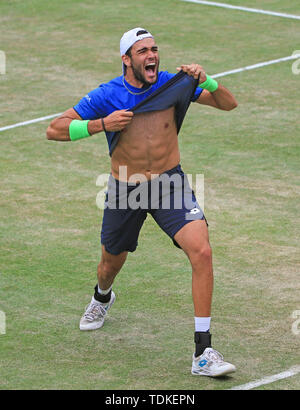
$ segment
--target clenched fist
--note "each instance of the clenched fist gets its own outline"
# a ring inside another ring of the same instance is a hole
[[[117,110],[112,113],[103,119],[106,131],[113,131],[111,132],[119,131],[123,130],[131,121],[134,115],[132,111],[122,110]]]
[[[200,84],[206,81],[206,74],[202,66],[198,64],[192,64],[188,65],[182,65],[179,67],[177,67],[178,72],[179,71],[181,70],[185,72],[189,75],[194,77],[195,79],[199,79],[199,82]]]

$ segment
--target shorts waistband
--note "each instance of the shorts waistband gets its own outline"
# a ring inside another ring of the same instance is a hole
[[[181,164],[179,164],[177,165],[171,169],[167,170],[160,174],[155,178],[142,182],[137,182],[137,183],[121,181],[117,179],[111,174],[110,173],[109,179],[109,183],[111,182],[117,185],[118,186],[137,187],[138,186],[141,184],[148,184],[155,180],[155,179],[160,177],[162,175],[166,174],[170,176],[176,173],[183,173],[181,166]]]

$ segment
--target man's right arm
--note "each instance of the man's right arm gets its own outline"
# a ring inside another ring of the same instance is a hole
[[[133,112],[125,110],[117,110],[112,113],[103,119],[103,122],[100,117],[100,119],[90,120],[88,123],[88,131],[90,135],[92,135],[104,131],[103,126],[104,121],[105,130],[110,132],[114,132],[123,130],[131,121],[133,116]],[[70,137],[69,130],[70,125],[73,120],[82,120],[78,113],[72,108],[71,108],[66,111],[60,116],[54,119],[50,124],[47,129],[46,135],[48,140],[63,141],[71,141]]]
[[[50,124],[47,129],[46,134],[48,140],[65,141],[70,141],[69,130],[70,123],[71,123],[74,119],[81,120],[81,118],[73,108],[71,108],[66,111],[60,116],[54,119]]]

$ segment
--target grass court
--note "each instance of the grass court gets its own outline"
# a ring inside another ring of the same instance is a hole
[[[79,332],[79,320],[91,297],[96,281],[96,268],[100,255],[100,234],[102,211],[96,206],[97,176],[111,171],[106,138],[103,133],[77,143],[62,143],[45,140],[48,120],[0,131],[1,212],[0,225],[0,309],[6,320],[5,333],[0,334],[0,389],[7,389],[224,390],[284,371],[300,363],[300,337],[294,312],[300,310],[299,264],[299,160],[300,156],[299,95],[300,76],[292,72],[295,59],[218,78],[237,98],[239,107],[230,113],[195,104],[191,105],[180,132],[181,164],[186,174],[205,174],[205,208],[213,251],[215,280],[212,320],[213,346],[238,368],[231,377],[216,379],[190,375],[194,328],[190,266],[186,257],[148,216],[141,232],[137,251],[129,256],[114,285],[117,298],[102,329],[94,332]],[[62,112],[76,104],[87,92],[122,73],[118,42],[124,31],[137,26],[144,27],[154,34],[160,50],[160,69],[175,72],[178,65],[198,62],[211,75],[291,55],[299,46],[300,20],[226,9],[174,0],[128,1],[66,0],[62,1],[12,0],[0,3],[0,48],[6,54],[6,73],[0,76],[0,127]],[[272,0],[254,1],[226,0],[227,4],[245,6],[300,16],[300,2]],[[299,389],[300,373],[257,389]]]

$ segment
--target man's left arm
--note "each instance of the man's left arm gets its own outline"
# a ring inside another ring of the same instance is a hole
[[[229,90],[220,84],[218,84],[218,88],[215,92],[210,92],[204,88],[196,102],[200,104],[207,105],[217,108],[222,110],[229,111],[237,107],[237,102],[235,98]]]
[[[200,95],[196,101],[197,103],[214,107],[223,110],[229,111],[237,107],[237,102],[235,98],[231,92],[226,88],[208,76],[206,74],[202,66],[195,64],[191,64],[189,65],[182,65],[178,69],[182,70],[196,79],[199,79],[199,84],[203,89]],[[209,89],[205,89],[206,86]]]

